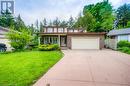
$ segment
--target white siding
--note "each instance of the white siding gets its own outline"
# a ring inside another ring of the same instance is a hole
[[[130,43],[130,36],[129,34],[128,40]]]
[[[0,38],[6,38],[6,36],[4,35],[0,35]]]
[[[118,42],[124,40],[128,41],[129,39],[129,35],[119,35],[118,38]]]
[[[0,34],[6,34],[8,32],[1,30],[0,29]]]
[[[8,32],[1,30],[0,31],[0,43],[6,44],[7,50],[7,51],[11,51],[12,49],[10,43],[9,45],[9,41],[6,37],[6,33]]]

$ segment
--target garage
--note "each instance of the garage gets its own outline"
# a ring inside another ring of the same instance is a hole
[[[9,45],[9,41],[6,37],[6,33],[10,30],[9,29],[2,27],[0,27],[0,43],[6,44],[7,50],[7,51],[11,51],[12,49],[10,43]]]
[[[70,48],[75,49],[100,49],[100,38],[98,37],[72,37],[72,38],[71,44],[72,42],[71,46],[73,46]]]

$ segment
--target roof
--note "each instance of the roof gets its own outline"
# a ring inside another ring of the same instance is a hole
[[[106,35],[111,36],[121,35],[130,34],[130,28],[126,28],[126,29],[112,30]]]
[[[61,34],[64,35],[62,34],[71,35],[105,35],[107,33],[103,32],[71,32],[67,33],[40,33],[38,34],[48,35],[52,35]]]
[[[6,28],[0,26],[0,30],[2,30],[6,32],[10,31],[8,30],[10,29]]]
[[[68,35],[105,35],[107,33],[103,32],[77,32],[79,33],[71,32],[73,33],[68,33]]]
[[[66,26],[65,27],[63,26],[43,26],[43,28],[62,28],[73,29],[77,29],[86,30],[83,28],[70,28]]]

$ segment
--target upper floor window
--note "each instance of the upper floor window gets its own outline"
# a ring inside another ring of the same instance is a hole
[[[47,32],[52,33],[53,32],[53,28],[47,28]]]
[[[73,32],[73,29],[70,29],[69,32]]]
[[[64,32],[64,29],[62,28],[58,28],[58,32]]]
[[[54,28],[54,32],[56,33],[57,32],[57,28]]]

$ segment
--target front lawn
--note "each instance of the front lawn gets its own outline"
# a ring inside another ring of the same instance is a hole
[[[58,51],[50,51],[46,52],[38,51],[31,51],[29,52],[20,52],[5,54],[0,54],[0,86],[28,86],[34,83],[39,78],[48,71],[49,68],[53,66],[56,62],[60,60],[62,56],[62,53]]]

